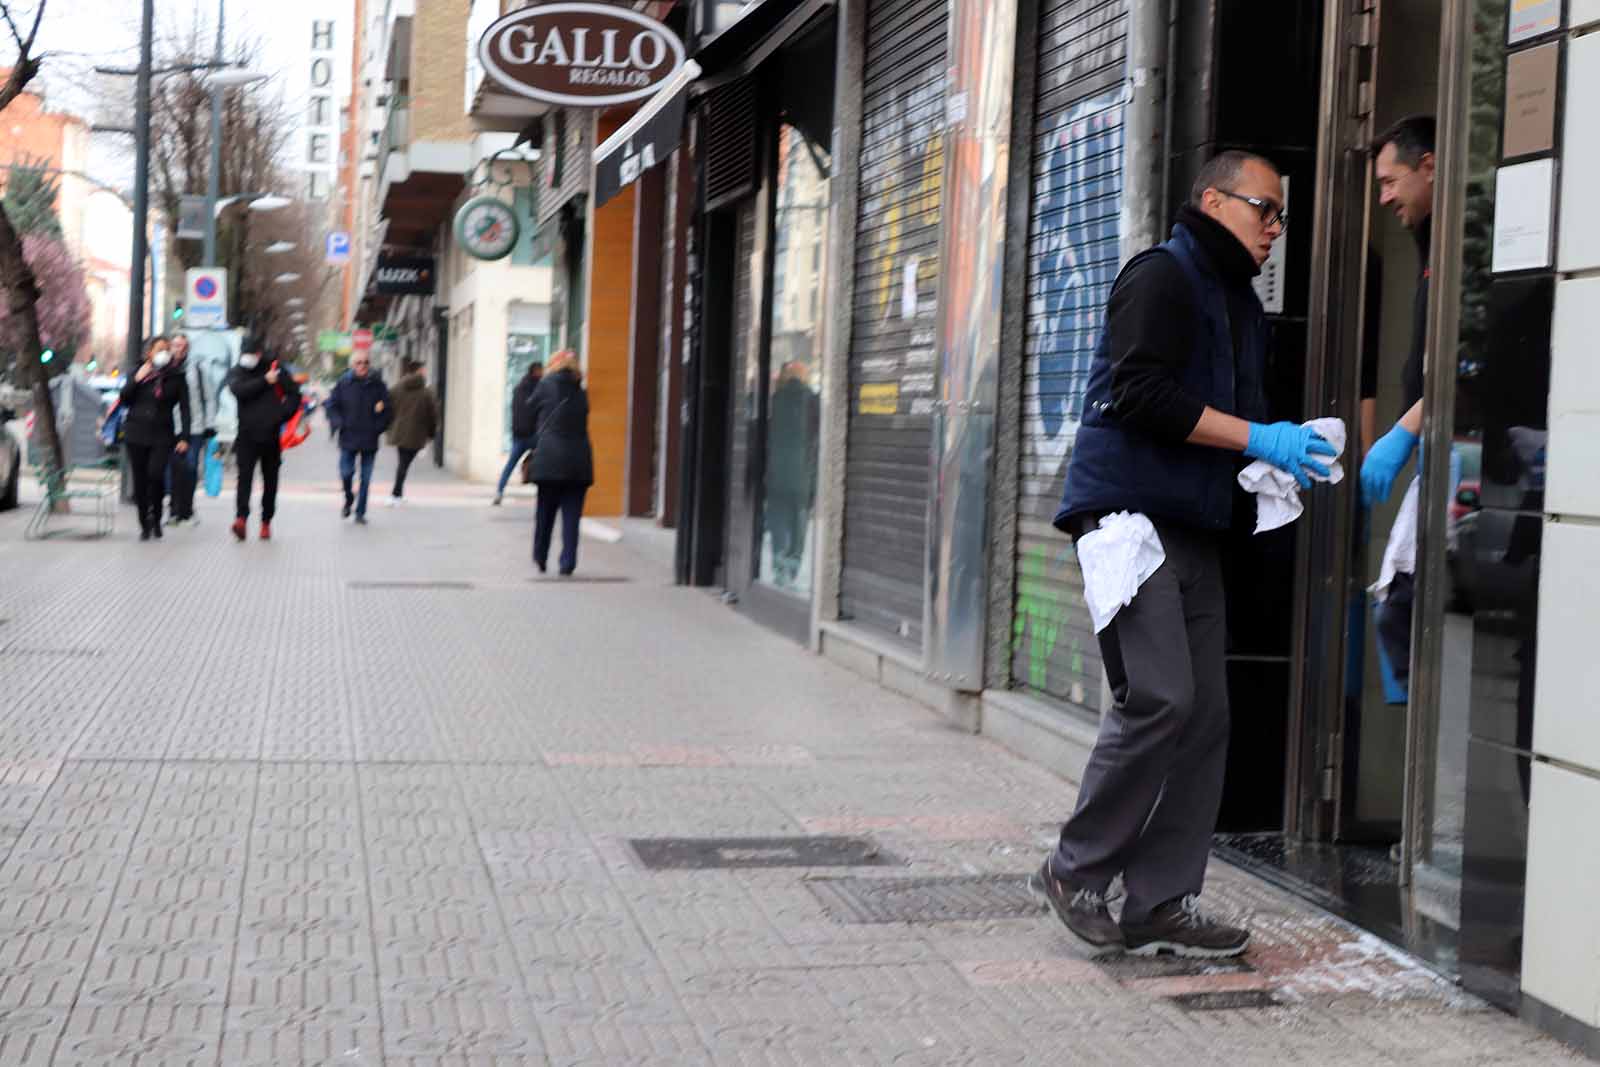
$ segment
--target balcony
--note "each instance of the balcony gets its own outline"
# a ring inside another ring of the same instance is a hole
[[[532,120],[549,110],[548,106],[528,98],[501,91],[488,77],[477,55],[478,42],[487,29],[501,14],[499,0],[473,0],[469,16],[466,44],[465,112],[479,131],[516,133],[527,127]],[[519,2],[508,5],[507,10],[528,6]]]

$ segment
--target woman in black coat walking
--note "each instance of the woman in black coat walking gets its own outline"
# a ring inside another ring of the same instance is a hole
[[[580,518],[585,497],[594,480],[592,448],[588,433],[589,404],[576,354],[564,350],[553,357],[534,394],[531,406],[535,439],[530,472],[538,490],[533,559],[540,572],[545,572],[557,513],[562,521],[562,550],[559,561],[560,575],[571,575],[576,567]]]
[[[141,541],[162,538],[161,520],[166,471],[174,449],[180,454],[186,453],[192,426],[188,390],[183,371],[172,364],[167,339],[159,336],[147,342],[143,362],[121,391],[120,403],[125,410],[123,434],[132,475],[141,528]],[[175,407],[181,412],[181,433],[175,437],[173,411]]]

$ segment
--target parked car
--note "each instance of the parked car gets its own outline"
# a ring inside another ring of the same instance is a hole
[[[0,405],[0,511],[18,507],[19,497],[19,487],[22,470],[22,460],[25,448],[25,438],[12,408]]]

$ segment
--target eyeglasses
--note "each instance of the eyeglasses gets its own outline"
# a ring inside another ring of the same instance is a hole
[[[1276,224],[1283,230],[1287,230],[1289,223],[1287,212],[1272,201],[1244,195],[1220,188],[1215,191],[1225,196],[1245,202],[1256,208],[1263,226],[1270,227]]]

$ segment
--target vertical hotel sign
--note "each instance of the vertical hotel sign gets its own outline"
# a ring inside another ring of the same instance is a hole
[[[313,19],[310,25],[311,45],[309,56],[309,89],[303,136],[304,152],[303,167],[306,177],[305,193],[309,200],[322,200],[330,196],[336,169],[339,110],[335,101],[335,19]]]

